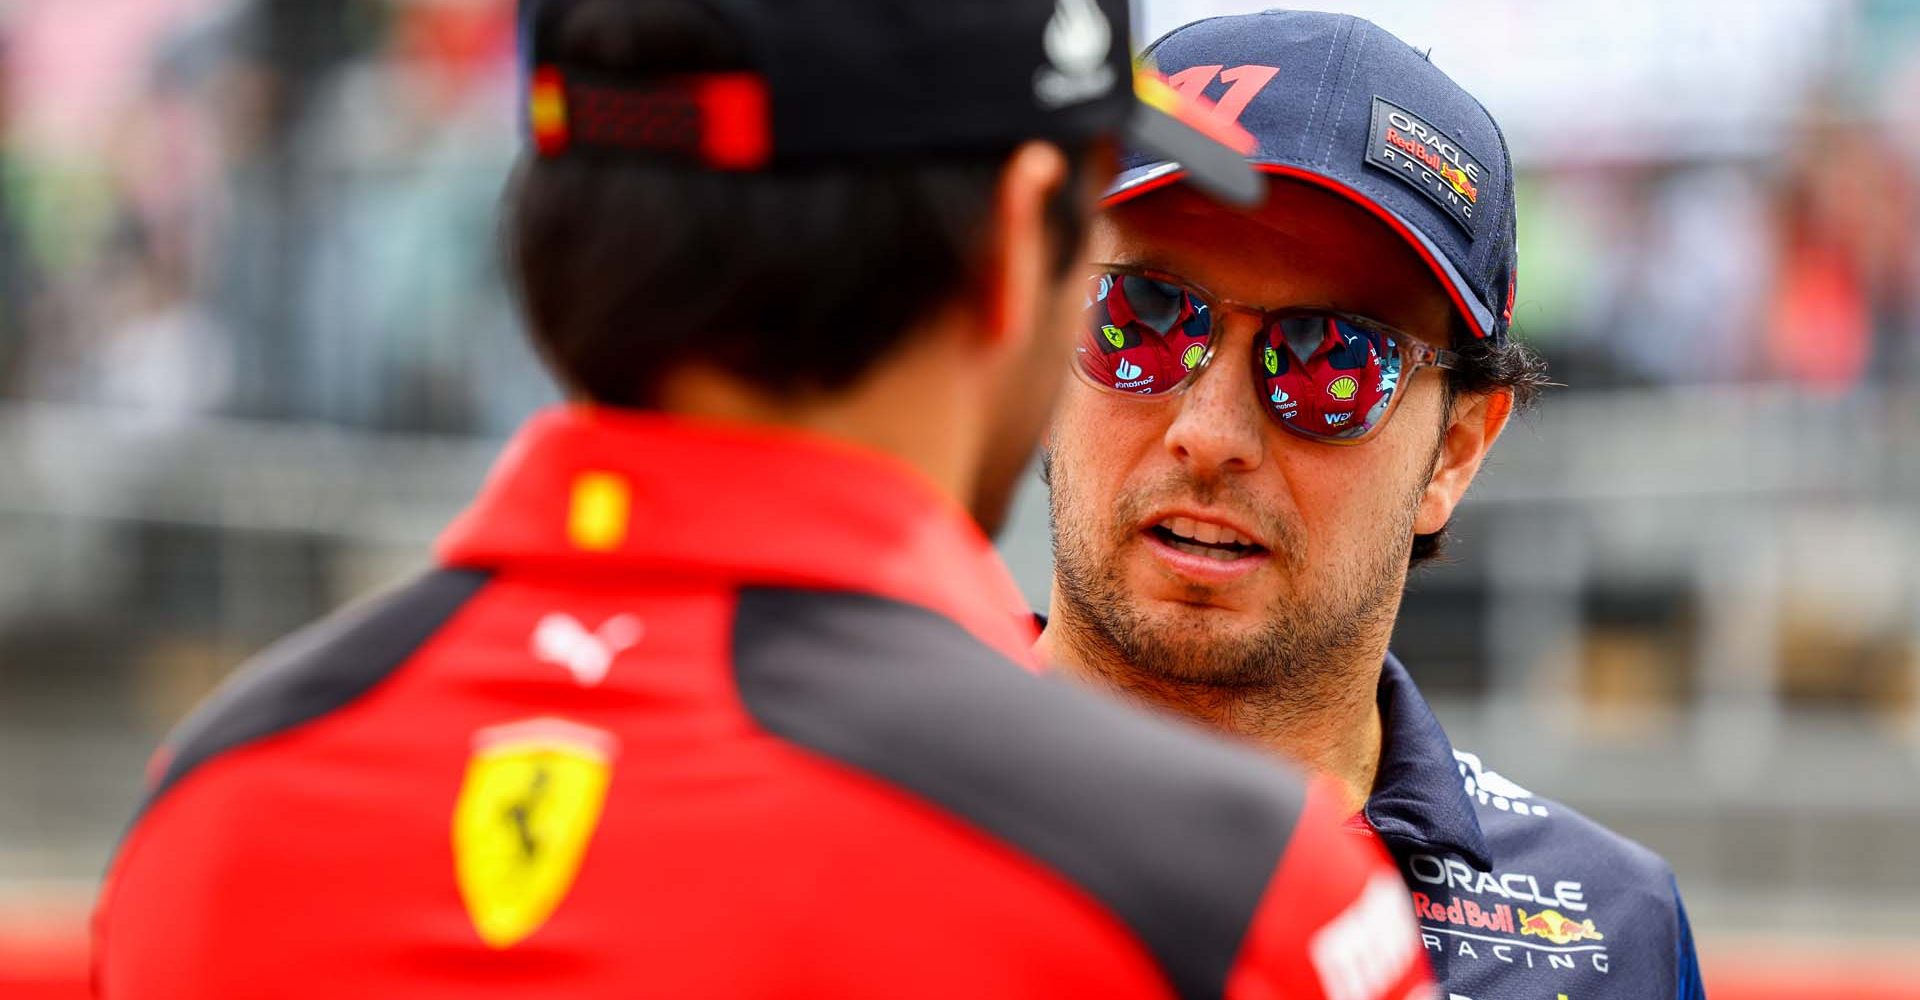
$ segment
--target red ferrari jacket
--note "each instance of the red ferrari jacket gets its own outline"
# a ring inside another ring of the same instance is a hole
[[[1211,997],[1399,1000],[1428,980],[1405,893],[1377,845],[1342,830],[1335,802],[1254,755],[1035,673],[1028,658],[1034,629],[989,543],[963,513],[902,464],[826,440],[634,414],[559,408],[536,417],[510,447],[476,503],[441,540],[437,569],[291,638],[245,668],[165,744],[151,794],[112,865],[96,917],[96,989],[107,998],[575,997]]]

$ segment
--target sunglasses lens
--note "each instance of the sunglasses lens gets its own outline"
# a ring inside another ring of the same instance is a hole
[[[1137,275],[1103,274],[1088,278],[1086,302],[1074,361],[1081,373],[1099,387],[1130,394],[1155,395],[1167,392],[1184,382],[1206,357],[1212,319],[1209,308],[1190,291],[1177,285]]]
[[[1330,314],[1301,314],[1277,320],[1256,343],[1255,371],[1262,377],[1261,391],[1271,412],[1288,429],[1308,437],[1329,440],[1357,439],[1368,434],[1383,421],[1397,393],[1406,353],[1394,336]]]

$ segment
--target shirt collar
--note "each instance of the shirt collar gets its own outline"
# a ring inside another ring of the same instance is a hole
[[[1472,802],[1466,794],[1450,741],[1405,668],[1392,654],[1387,654],[1376,694],[1383,732],[1383,749],[1373,792],[1363,810],[1365,818],[1397,854],[1433,850],[1459,855],[1480,870],[1492,870],[1491,855]]]
[[[967,513],[906,462],[835,439],[783,429],[704,422],[655,413],[570,406],[550,408],[535,415],[509,443],[472,506],[447,529],[436,550],[447,565],[486,567],[548,567],[574,575],[650,569],[723,582],[858,591],[913,603],[941,613],[1017,662],[1030,666],[1035,635],[1020,592],[984,534]]]

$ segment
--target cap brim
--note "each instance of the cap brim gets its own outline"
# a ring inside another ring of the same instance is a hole
[[[1439,280],[1474,335],[1485,339],[1495,327],[1493,310],[1479,302],[1471,286],[1456,269],[1443,251],[1397,212],[1344,183],[1313,171],[1282,163],[1242,161],[1260,176],[1263,192],[1265,175],[1283,176],[1328,190],[1368,211],[1404,239]],[[1102,195],[1102,207],[1110,207],[1176,182],[1199,183],[1184,162],[1161,162],[1142,165],[1122,172]]]
[[[1251,206],[1262,202],[1267,182],[1244,157],[1257,147],[1254,137],[1236,124],[1220,118],[1206,102],[1181,95],[1156,74],[1142,68],[1135,76],[1136,104],[1123,127],[1122,140],[1135,150],[1177,165],[1188,182],[1219,201],[1238,206]]]

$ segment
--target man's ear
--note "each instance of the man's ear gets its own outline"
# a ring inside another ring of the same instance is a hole
[[[1048,288],[1054,251],[1047,221],[1048,203],[1070,174],[1068,162],[1061,150],[1049,143],[1034,141],[1022,144],[1006,159],[995,195],[987,270],[984,275],[984,333],[994,345],[1020,347],[1034,334],[1032,325]]]
[[[1437,453],[1431,477],[1420,501],[1413,528],[1415,534],[1434,534],[1444,528],[1479,470],[1485,457],[1508,423],[1513,407],[1512,390],[1502,388],[1488,392],[1461,395],[1452,404],[1449,422]]]

